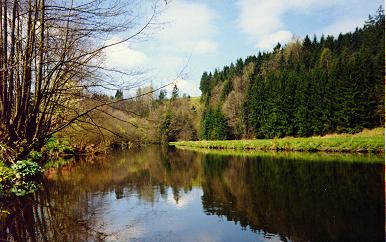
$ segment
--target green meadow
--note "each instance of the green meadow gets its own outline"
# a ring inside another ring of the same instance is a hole
[[[383,128],[378,128],[371,130],[365,130],[356,134],[337,134],[322,136],[317,136],[305,138],[297,138],[291,137],[272,139],[260,139],[238,140],[218,140],[188,141],[170,142],[169,144],[174,146],[181,147],[203,148],[210,149],[221,149],[244,150],[275,151],[296,151],[319,152],[329,152],[372,153],[384,153],[385,141]]]

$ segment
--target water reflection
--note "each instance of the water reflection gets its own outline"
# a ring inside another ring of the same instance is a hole
[[[180,150],[152,147],[140,151],[120,153],[60,169],[48,174],[43,190],[27,198],[7,202],[0,205],[1,210],[10,212],[8,216],[3,212],[0,227],[0,240],[21,241],[114,241],[139,240],[150,241],[254,241],[258,240],[293,241],[384,241],[384,163],[366,163],[332,162],[330,156],[325,163],[322,156],[312,161],[296,157],[279,155],[241,156],[206,154]]]

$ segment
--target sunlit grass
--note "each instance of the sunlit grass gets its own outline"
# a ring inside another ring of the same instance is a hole
[[[171,145],[197,148],[218,149],[250,150],[262,150],[266,151],[270,150],[281,151],[308,151],[312,152],[316,151],[333,152],[363,152],[380,153],[384,152],[385,141],[383,128],[379,128],[369,131],[369,129],[355,135],[344,134],[330,135],[322,137],[296,138],[291,137],[278,139],[265,139],[243,140],[235,140],[195,141],[190,141],[170,142]]]

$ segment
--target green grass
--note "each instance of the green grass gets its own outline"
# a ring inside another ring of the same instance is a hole
[[[200,103],[201,96],[197,96],[195,97],[191,97],[190,99],[192,103],[197,103],[195,104]]]
[[[187,141],[171,142],[170,145],[182,147],[187,147],[213,149],[253,150],[272,151],[303,151],[314,152],[318,151],[327,152],[360,152],[383,153],[385,144],[384,133],[383,127],[371,130],[365,130],[360,133],[352,135],[347,134],[333,135],[329,135],[322,137],[296,138],[291,137],[278,139],[265,139],[243,140],[230,140],[200,141]]]

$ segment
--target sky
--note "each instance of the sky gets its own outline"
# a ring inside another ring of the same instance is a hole
[[[375,14],[379,6],[384,4],[383,0],[239,0],[168,0],[157,20],[161,27],[150,29],[149,36],[145,41],[131,41],[112,47],[106,51],[106,65],[117,69],[142,70],[147,74],[143,85],[152,85],[156,88],[169,83],[175,79],[181,94],[185,93],[191,96],[200,96],[199,84],[201,76],[204,71],[212,71],[236,61],[236,59],[258,54],[259,51],[270,51],[279,42],[283,45],[295,37],[330,35],[337,36],[340,32],[344,33],[352,31],[364,24],[370,14]],[[112,36],[109,41],[113,42],[123,37]],[[173,85],[166,88],[170,96]],[[130,92],[124,92],[126,97]]]

